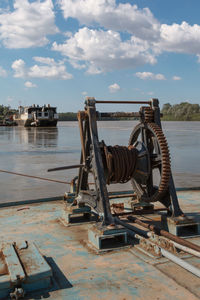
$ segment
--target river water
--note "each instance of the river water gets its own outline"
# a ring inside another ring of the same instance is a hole
[[[79,131],[77,122],[59,122],[57,128],[35,128],[13,127],[0,127],[0,170],[4,170],[14,172],[64,181],[69,181],[77,174],[77,170],[61,171],[48,173],[47,169],[60,166],[79,163],[80,153],[80,144]],[[171,156],[173,176],[175,180],[176,187],[183,187],[200,186],[200,122],[162,122],[163,130],[167,138],[170,150]],[[50,182],[8,174],[0,172],[0,202],[15,201],[62,195],[68,190],[68,185]],[[107,145],[127,145],[130,134],[137,121],[108,121],[98,123],[100,140],[103,139]]]

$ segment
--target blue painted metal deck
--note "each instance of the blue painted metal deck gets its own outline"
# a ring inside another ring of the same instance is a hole
[[[182,268],[164,258],[151,258],[142,253],[134,247],[119,250],[102,254],[97,254],[87,247],[87,241],[88,229],[92,224],[85,224],[73,226],[66,226],[60,221],[65,205],[64,201],[56,199],[56,201],[39,203],[25,204],[18,206],[5,207],[0,209],[0,225],[2,229],[0,235],[0,243],[12,242],[21,243],[27,240],[30,242],[35,242],[38,247],[53,271],[52,284],[50,289],[44,289],[25,296],[25,299],[41,299],[45,298],[52,299],[117,299],[121,300],[138,299],[189,299],[191,300],[200,298],[200,279]],[[179,191],[178,195],[181,206],[185,212],[195,215],[199,218],[200,212],[200,191]],[[181,256],[196,267],[200,267],[200,258],[187,254]],[[200,238],[197,237],[188,239],[199,245],[200,245]]]

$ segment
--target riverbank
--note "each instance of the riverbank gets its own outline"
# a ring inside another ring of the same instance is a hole
[[[169,115],[171,114],[167,115],[168,114],[163,115],[162,120],[163,121],[200,121],[200,113],[191,115],[183,116],[179,116]]]
[[[163,116],[162,120],[167,121],[200,121],[200,105],[198,104],[192,104],[188,102],[183,102],[179,104],[172,105],[169,103],[164,104],[162,109],[161,111],[163,115]]]

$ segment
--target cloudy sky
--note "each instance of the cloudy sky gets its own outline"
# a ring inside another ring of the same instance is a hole
[[[185,0],[135,0],[130,1],[122,0],[1,0],[0,4],[0,104],[13,106],[50,103],[57,106],[59,111],[76,111],[83,108],[82,102],[86,96],[93,96],[98,99],[133,100],[147,100],[152,97],[159,98],[161,105],[167,102],[174,104],[184,101],[189,101],[193,103],[200,103],[200,22],[199,14],[200,8],[200,0],[189,1]]]

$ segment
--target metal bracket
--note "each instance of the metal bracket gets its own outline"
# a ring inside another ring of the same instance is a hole
[[[91,220],[92,215],[91,208],[88,206],[83,206],[81,207],[77,205],[75,206],[68,206],[63,210],[62,219],[63,220],[68,224],[78,224],[88,222],[92,221]]]
[[[164,228],[164,229],[173,234],[177,236],[187,237],[188,236],[195,236],[199,234],[200,232],[200,223],[194,221],[196,220],[192,217],[189,217],[184,215],[176,217],[170,217],[163,215],[161,219],[162,225]]]
[[[89,229],[88,234],[88,239],[91,244],[98,250],[106,251],[115,249],[127,246],[127,230],[123,227],[119,225],[114,225],[104,226],[98,225],[94,225],[93,227]]]

